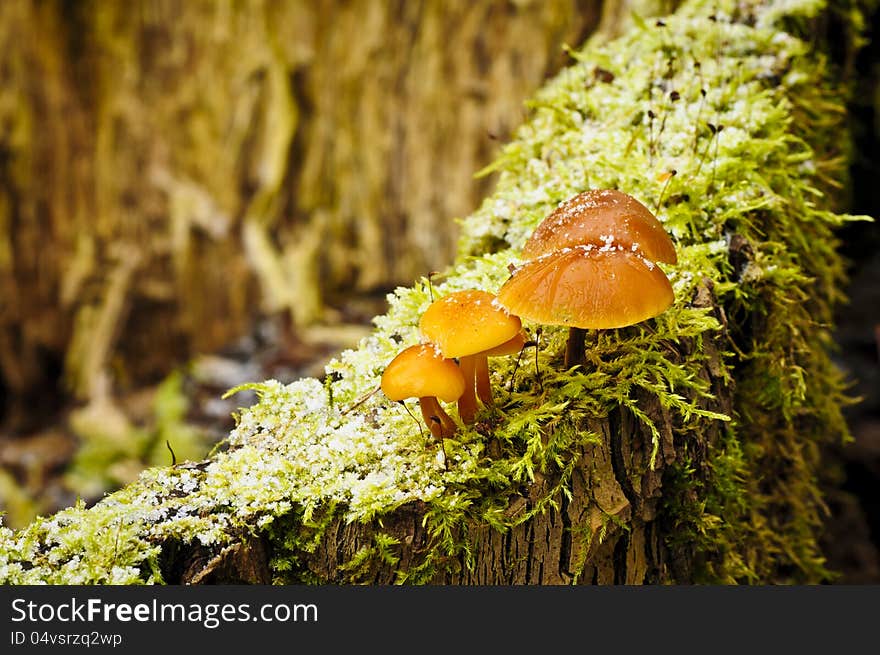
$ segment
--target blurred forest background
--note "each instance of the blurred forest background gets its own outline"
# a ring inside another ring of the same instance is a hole
[[[633,10],[646,17],[674,11],[676,0],[472,0],[433,1],[309,0],[198,1],[4,0],[0,4],[0,509],[13,529],[83,498],[88,502],[135,478],[144,467],[204,457],[232,426],[232,412],[249,401],[243,394],[223,401],[223,392],[240,382],[322,375],[327,359],[368,332],[389,291],[449,266],[455,252],[458,221],[473,211],[495,182],[492,175],[478,176],[528,114],[527,100],[542,83],[572,61],[566,48],[613,37],[629,26]],[[827,555],[841,582],[880,582],[880,227],[876,223],[852,223],[842,232],[852,280],[838,320],[839,361],[862,400],[847,410],[854,439],[829,466]],[[880,138],[880,53],[874,40],[851,65],[854,91],[850,111],[857,146],[850,206],[841,210],[880,217],[878,142]]]

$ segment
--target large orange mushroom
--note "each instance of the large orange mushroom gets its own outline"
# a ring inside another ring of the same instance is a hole
[[[567,326],[570,332],[564,361],[567,368],[583,361],[583,345],[579,351],[577,337],[571,334],[575,330],[617,328],[634,324],[662,313],[674,300],[674,293],[668,278],[658,266],[640,254],[622,246],[598,248],[589,245],[566,248],[543,255],[520,266],[499,290],[498,299],[504,307],[522,318],[543,324]]]
[[[444,357],[458,359],[465,382],[465,389],[458,401],[459,416],[465,424],[473,424],[477,409],[477,389],[481,389],[480,398],[487,404],[491,404],[491,397],[487,358],[492,350],[507,345],[514,348],[522,328],[520,319],[500,305],[494,295],[482,290],[465,290],[451,293],[433,302],[423,314],[419,323],[419,330],[424,338],[437,345]]]
[[[591,268],[600,276],[601,261],[625,261],[625,259],[607,260],[597,254],[627,251],[639,261],[644,262],[653,272],[657,262],[675,264],[678,260],[674,244],[660,222],[648,208],[632,196],[616,189],[595,189],[580,193],[560,203],[538,226],[523,246],[522,255],[526,262],[524,273],[529,278],[536,269],[548,270],[549,262],[554,261],[561,253],[569,251],[567,256],[559,259],[560,264],[585,258],[578,266],[581,273]],[[655,315],[655,313],[617,325],[599,325],[602,321],[597,315],[587,319],[585,314],[580,321],[550,322],[570,326],[565,356],[566,368],[583,361],[585,333],[586,328],[619,327],[635,323]],[[668,294],[672,303],[671,287],[663,272],[657,269],[657,274],[665,280],[665,285],[654,291],[661,296],[647,296],[649,305],[655,299],[665,299]],[[602,284],[596,279],[587,286],[586,294],[602,294],[614,281],[613,275]],[[503,287],[498,296],[506,307],[514,311],[509,304],[513,292]],[[628,298],[635,308],[644,301],[639,295]],[[544,262],[532,267],[531,262],[540,259]],[[631,309],[633,318],[641,313]],[[596,304],[592,311],[601,311]],[[646,288],[642,293],[651,294]],[[553,255],[553,259],[542,259]],[[614,273],[613,267],[607,273]]]

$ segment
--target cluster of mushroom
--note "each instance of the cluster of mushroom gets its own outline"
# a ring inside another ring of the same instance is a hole
[[[465,290],[452,293],[432,303],[420,318],[419,329],[423,342],[403,350],[388,364],[381,378],[381,389],[390,400],[397,401],[417,397],[423,417],[433,436],[439,439],[453,436],[457,426],[438,402],[438,398],[447,402],[457,401],[459,417],[465,425],[474,424],[479,400],[486,406],[492,406],[493,400],[489,376],[488,357],[518,353],[527,341],[520,319],[501,306],[494,295],[482,290]]]
[[[493,404],[487,357],[519,352],[528,340],[521,323],[524,318],[539,324],[568,326],[569,334],[565,358],[566,369],[583,361],[585,329],[623,328],[663,313],[675,301],[672,286],[656,262],[678,263],[674,244],[653,213],[635,198],[617,190],[589,190],[564,201],[542,221],[522,248],[523,264],[515,269],[496,295],[482,290],[466,290],[452,293],[432,303],[419,320],[419,329],[423,342],[403,350],[385,367],[380,386],[389,400],[398,401],[417,396],[423,417],[433,436],[440,440],[452,436],[458,427],[437,401],[457,402],[459,416],[465,425],[474,423],[478,398],[486,407]]]

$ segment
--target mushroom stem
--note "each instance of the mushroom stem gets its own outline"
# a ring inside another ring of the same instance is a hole
[[[444,467],[449,470],[448,460],[445,449],[444,439],[453,435],[457,428],[456,424],[443,409],[436,397],[427,396],[419,398],[419,404],[422,415],[432,434],[439,441],[443,457]]]
[[[444,411],[436,397],[428,396],[419,398],[419,404],[422,415],[431,432],[432,436],[442,441],[442,439],[453,436],[457,428],[456,424],[448,414]]]
[[[424,420],[432,435],[436,439],[442,439],[442,434],[443,428],[441,420],[437,411],[438,404],[435,397],[419,397],[419,406]]]
[[[476,357],[475,373],[476,383],[476,389],[477,395],[486,407],[490,407],[494,406],[494,401],[490,383],[488,363],[488,357],[484,355],[480,355]]]
[[[466,425],[474,424],[477,407],[476,390],[476,357],[472,355],[460,357],[459,365],[465,381],[465,389],[458,401],[458,411],[462,421]]]
[[[567,370],[573,366],[585,363],[585,341],[586,329],[575,327],[570,327],[566,347],[564,363],[564,368]]]

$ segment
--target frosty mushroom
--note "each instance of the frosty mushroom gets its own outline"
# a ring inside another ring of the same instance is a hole
[[[663,226],[652,212],[634,197],[615,189],[593,189],[578,194],[560,203],[538,226],[523,246],[522,253],[527,265],[540,258],[544,263],[527,268],[527,275],[532,275],[536,269],[545,270],[550,259],[541,259],[551,255],[580,248],[586,260],[580,264],[581,271],[595,267],[602,259],[590,259],[589,252],[629,252],[640,262],[653,271],[657,262],[676,264],[678,260],[674,244]],[[604,319],[584,316],[579,321],[569,318],[548,324],[560,324],[570,326],[565,356],[565,368],[583,362],[585,329],[591,327],[599,328]],[[647,296],[648,300],[659,299],[661,305],[671,293],[671,287],[663,272],[658,270],[665,283],[643,293],[661,295]],[[645,304],[641,295],[628,297],[633,306],[627,323],[607,327],[620,327],[650,318],[653,314],[637,320],[629,320],[645,312],[634,309]],[[602,285],[598,280],[588,285],[586,293],[595,293],[612,283],[614,271],[610,268],[611,277]],[[510,289],[498,293],[503,305],[515,312],[508,303],[513,295],[523,293],[518,287],[516,293]],[[599,311],[598,301],[593,301],[593,309]],[[572,261],[570,256],[560,261]],[[669,305],[675,299],[670,296]],[[624,310],[620,317],[628,315]]]
[[[487,358],[492,350],[501,347],[514,347],[522,329],[520,318],[499,304],[494,294],[481,290],[465,290],[451,293],[433,302],[423,314],[419,323],[419,330],[423,337],[438,346],[444,357],[458,358],[465,384],[464,391],[458,402],[459,415],[465,424],[473,424],[477,409],[477,389],[481,389],[480,397],[486,405],[492,403]]]
[[[565,365],[569,367],[580,362],[583,356],[578,354],[571,331],[593,328],[619,328],[637,323],[662,313],[674,300],[674,293],[668,278],[658,266],[640,254],[624,247],[603,248],[587,245],[566,248],[543,255],[520,266],[499,290],[498,299],[505,308],[523,318],[543,324],[567,326],[570,332]]]
[[[409,398],[418,398],[421,413],[432,435],[440,440],[452,436],[457,429],[457,425],[441,406],[439,400],[446,402],[456,402],[465,390],[465,381],[461,371],[454,361],[443,357],[434,344],[426,343],[408,347],[399,353],[386,367],[382,375],[380,385],[384,394],[392,401],[402,401]]]

